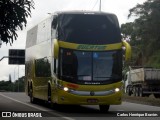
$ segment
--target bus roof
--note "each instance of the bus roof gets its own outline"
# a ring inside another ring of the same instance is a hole
[[[116,14],[106,12],[98,11],[83,11],[77,10],[74,10],[70,11],[58,11],[54,13],[54,15],[58,14],[56,15],[63,14],[93,14],[106,15],[114,15]]]

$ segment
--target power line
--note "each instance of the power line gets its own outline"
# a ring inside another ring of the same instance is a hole
[[[100,0],[99,9],[100,12],[101,10],[101,0]]]
[[[97,4],[99,0],[97,0],[94,5],[92,9],[93,10],[96,5]]]
[[[89,8],[92,6],[93,0],[91,0],[88,2]]]

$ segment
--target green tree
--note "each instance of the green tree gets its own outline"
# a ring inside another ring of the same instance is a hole
[[[25,82],[24,84],[25,78],[25,76],[23,76],[18,79],[20,80],[17,80],[14,82],[9,81],[11,80],[7,81],[2,80],[4,81],[0,81],[0,91],[10,91],[19,92],[17,91],[21,92],[24,92],[25,88]]]
[[[132,36],[134,31],[133,28],[134,30],[134,23],[132,22],[128,22],[130,23],[122,24],[121,27],[121,31],[124,35],[124,37],[127,36]]]
[[[18,92],[24,92],[25,87],[24,83],[25,85],[24,80],[25,82],[25,76],[21,76],[23,77],[19,78],[19,80],[16,80],[13,85],[14,87],[14,91],[16,92],[20,91]]]
[[[136,18],[133,23],[127,23],[122,26],[122,33],[125,34],[129,34],[131,37],[131,45],[136,47],[137,49],[138,47],[139,53],[141,50],[141,54],[137,56],[143,57],[143,63],[147,66],[160,67],[160,48],[159,50],[160,42],[160,33],[159,35],[160,27],[160,0],[148,0],[142,4],[139,4],[134,7],[131,9],[130,9],[128,17],[136,16]],[[131,29],[131,33],[130,31]],[[126,29],[128,30],[125,30]]]
[[[33,0],[0,0],[0,39],[4,42],[12,44],[14,40],[16,40],[18,36],[16,32],[19,29],[23,30],[23,26],[26,26],[27,22],[26,18],[30,16],[31,18],[31,9],[34,8],[34,4]]]
[[[13,84],[9,81],[0,81],[0,91],[12,91],[12,86]]]

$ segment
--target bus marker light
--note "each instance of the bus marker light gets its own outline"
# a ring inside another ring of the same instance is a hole
[[[73,89],[77,89],[79,86],[75,84],[67,84],[68,87]]]

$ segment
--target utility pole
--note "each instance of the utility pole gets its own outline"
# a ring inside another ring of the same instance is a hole
[[[19,64],[18,66],[18,93],[19,91]]]
[[[100,0],[99,9],[100,12],[101,10],[101,0]]]
[[[15,66],[14,69],[14,81],[17,81],[16,80],[15,71],[17,66]],[[14,83],[13,85],[13,92],[14,90]],[[18,81],[18,78],[17,79]],[[16,83],[17,82],[15,82],[15,83]],[[16,89],[15,90],[16,92]]]

